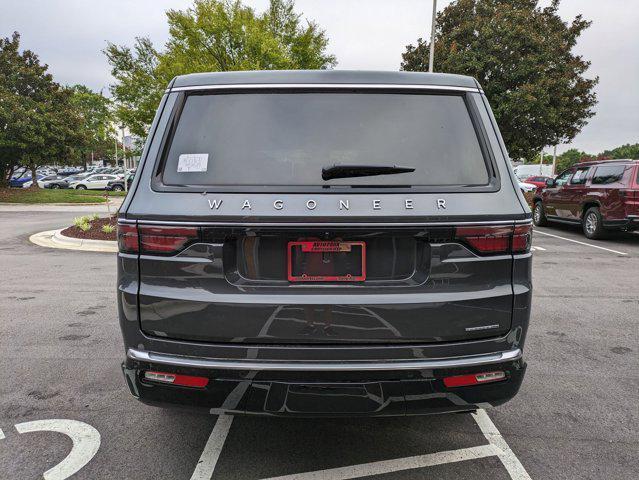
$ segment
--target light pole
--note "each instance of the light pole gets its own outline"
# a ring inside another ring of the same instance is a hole
[[[434,58],[434,52],[435,34],[436,20],[437,4],[437,0],[433,0],[432,20],[431,33],[430,49],[429,56],[429,67],[428,71],[432,73],[433,72]]]
[[[127,166],[126,152],[125,139],[125,126],[121,124],[120,128],[122,132],[122,140],[123,160],[123,165],[125,169]]]

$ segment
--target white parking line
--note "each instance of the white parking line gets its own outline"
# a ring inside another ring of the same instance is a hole
[[[491,444],[475,447],[434,453],[391,460],[381,461],[336,468],[268,478],[264,480],[345,480],[401,471],[477,459],[498,455],[497,449]]]
[[[1,428],[0,431],[0,440],[6,438]]]
[[[533,251],[546,251],[547,249],[543,247],[537,246],[532,246],[531,249]]]
[[[306,472],[269,478],[264,480],[344,480],[384,474],[395,472],[497,456],[500,460],[513,480],[531,480],[531,478],[485,411],[481,409],[471,415],[488,441],[488,445],[432,453],[402,458]],[[212,431],[190,480],[208,480],[212,478],[218,460],[229,432],[233,417],[229,415],[220,415]]]
[[[627,255],[627,253],[614,250],[588,243],[575,240],[557,235],[544,232],[538,229],[535,229],[535,233],[537,233],[560,239],[579,244],[599,249],[611,252],[616,254],[623,255]]]
[[[472,414],[485,437],[500,453],[497,454],[506,469],[513,480],[531,480],[531,478],[519,460],[510,448],[488,415],[485,410],[481,409]]]
[[[48,419],[27,422],[16,424],[15,428],[20,434],[27,433],[44,431],[61,433],[69,437],[72,441],[72,448],[68,455],[61,461],[43,474],[44,480],[63,480],[68,478],[73,475],[85,466],[95,455],[100,447],[101,439],[99,432],[92,426],[80,421],[64,419]]]
[[[224,414],[219,416],[206,444],[194,471],[190,480],[210,480],[212,476],[228,434],[234,416]]]

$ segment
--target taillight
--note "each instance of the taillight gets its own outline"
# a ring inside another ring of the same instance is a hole
[[[532,240],[532,227],[531,223],[526,225],[519,225],[514,227],[513,235],[512,240],[512,253],[525,253],[530,251],[531,244]]]
[[[118,248],[121,253],[139,253],[139,248],[137,226],[128,224],[118,224],[117,228]]]
[[[184,249],[186,246],[199,240],[199,227],[149,226],[138,225],[139,237],[140,253],[145,254],[156,254],[165,255],[174,254]]]
[[[532,225],[528,224],[527,225],[509,226],[465,226],[456,228],[456,238],[471,247],[472,249],[481,254],[493,254],[524,253],[530,251],[532,231]]]

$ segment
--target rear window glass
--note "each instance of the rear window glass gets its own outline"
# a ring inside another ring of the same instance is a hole
[[[334,93],[260,93],[193,95],[187,97],[171,142],[162,175],[164,185],[217,186],[309,186],[341,185],[364,186],[421,186],[486,185],[489,180],[488,169],[464,99],[459,95],[354,93]],[[322,180],[322,168],[335,165],[401,166],[414,168],[415,172],[362,177]]]
[[[594,175],[592,180],[592,184],[608,184],[620,182],[622,178],[625,170],[625,166],[620,165],[618,166],[603,166],[597,167]]]

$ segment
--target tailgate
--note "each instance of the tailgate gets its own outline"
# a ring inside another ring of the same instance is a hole
[[[139,224],[141,246],[139,302],[141,329],[150,336],[218,343],[345,343],[441,342],[489,337],[506,333],[510,328],[513,304],[512,272],[513,257],[510,251],[514,225],[375,228],[357,226],[321,228],[282,227],[196,226],[183,231]],[[332,246],[362,245],[365,250],[365,260],[356,246],[348,254],[319,252],[308,257],[291,261],[291,245],[310,242]],[[318,276],[305,282],[291,279],[291,264],[297,262],[294,278],[308,274]],[[357,274],[364,260],[365,278]],[[171,245],[178,245],[179,253],[170,253]]]

